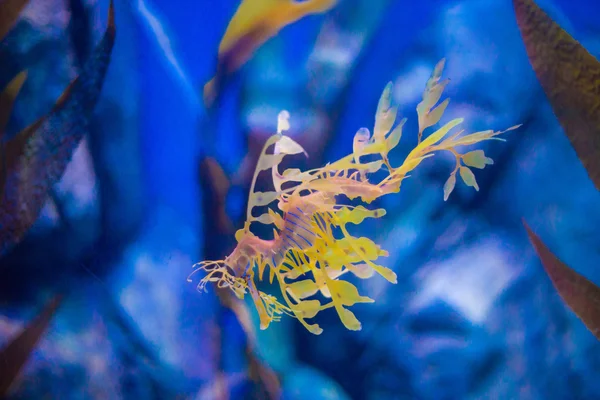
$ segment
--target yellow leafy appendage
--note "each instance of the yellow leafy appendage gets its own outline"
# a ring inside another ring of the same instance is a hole
[[[284,110],[279,115],[278,132],[266,141],[257,164],[250,192],[245,226],[236,233],[237,246],[225,260],[200,262],[194,266],[194,273],[202,270],[205,274],[197,288],[203,291],[209,282],[231,289],[240,300],[249,292],[259,314],[261,330],[285,314],[296,318],[311,332],[318,335],[323,331],[318,325],[307,322],[323,309],[334,308],[345,327],[351,330],[361,330],[361,324],[348,307],[358,303],[371,303],[373,299],[361,295],[352,283],[342,280],[345,274],[350,273],[361,279],[367,279],[377,273],[390,282],[396,284],[396,275],[392,270],[376,263],[379,258],[388,254],[369,238],[352,236],[348,231],[346,224],[360,224],[365,218],[381,218],[386,214],[384,209],[368,209],[362,205],[354,206],[341,204],[342,198],[357,199],[366,205],[387,194],[399,192],[402,180],[425,159],[442,150],[450,151],[456,158],[456,165],[444,187],[444,199],[448,198],[455,185],[457,172],[467,185],[478,188],[470,167],[481,168],[493,162],[480,150],[460,154],[457,147],[497,138],[502,132],[486,131],[463,135],[461,131],[448,135],[463,119],[452,120],[421,141],[423,131],[439,122],[448,100],[437,105],[447,81],[440,81],[444,59],[436,67],[426,86],[422,101],[417,108],[419,123],[419,143],[398,168],[389,165],[388,154],[400,141],[404,119],[395,125],[397,108],[391,106],[392,83],[387,85],[378,104],[373,135],[364,127],[356,133],[351,154],[323,167],[306,171],[295,169],[279,170],[279,164],[286,155],[306,153],[301,146],[283,133],[289,126],[289,114]],[[276,280],[281,290],[283,305],[275,297],[257,290],[256,282],[264,279],[267,270],[270,281]],[[275,190],[267,192],[255,192],[254,187],[259,173],[270,169]],[[260,239],[249,230],[252,223],[272,225],[274,234],[273,240]],[[383,171],[385,176],[376,183],[370,180],[377,171]],[[260,208],[268,210],[257,215]]]

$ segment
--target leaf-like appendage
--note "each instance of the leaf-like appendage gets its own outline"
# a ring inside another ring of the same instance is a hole
[[[472,171],[467,167],[461,166],[459,170],[460,175],[464,182],[467,186],[474,187],[478,192],[479,188],[476,179]]]
[[[347,309],[340,306],[338,312],[340,318],[344,326],[348,329],[354,331],[358,331],[362,329],[362,325],[353,312]],[[335,308],[338,309],[338,307]]]
[[[36,346],[39,340],[46,330],[62,300],[62,296],[58,295],[49,301],[43,310],[25,327],[21,333],[0,350],[0,381],[0,398],[5,398],[11,386]]]
[[[360,163],[360,158],[362,150],[367,146],[371,138],[371,134],[368,128],[362,127],[355,134],[353,140],[353,148],[354,160],[357,164]]]
[[[393,85],[390,81],[384,89],[380,98],[375,117],[375,122],[373,136],[376,141],[383,141],[388,132],[390,131],[396,119],[398,108],[392,105],[392,93]]]
[[[534,247],[540,259],[545,270],[561,297],[570,308],[582,321],[589,330],[600,340],[600,288],[590,281],[570,268],[558,259],[532,230],[524,220],[523,222],[530,240]]]
[[[308,157],[307,153],[301,145],[289,137],[287,136],[281,136],[281,138],[276,142],[275,147],[274,154],[278,154],[291,155],[302,153]]]
[[[254,208],[255,207],[266,206],[280,198],[280,193],[272,191],[266,192],[257,191],[250,194],[250,200]]]
[[[283,229],[284,221],[281,215],[275,212],[271,209],[268,209],[268,213],[264,213],[257,217],[253,218],[253,221],[261,223],[267,225],[275,225],[279,229]]]
[[[587,50],[565,31],[531,0],[513,0],[517,20],[530,62],[552,106],[553,110],[577,154],[595,185],[600,191],[600,62],[591,55]]]
[[[450,99],[446,99],[433,109],[429,111],[420,129],[421,131],[438,123],[439,122],[449,103]]]
[[[434,145],[447,135],[450,130],[457,126],[461,124],[465,120],[462,118],[457,118],[449,122],[435,132],[430,135],[425,139],[424,138],[423,142],[414,150],[423,148]]]
[[[4,39],[4,38],[16,23],[22,10],[29,2],[29,0],[5,0],[0,3],[0,40]]]
[[[346,281],[338,280],[334,281],[330,281],[328,284],[330,292],[335,294],[340,300],[341,303],[345,306],[351,306],[357,303],[371,303],[375,301],[367,296],[360,295],[357,288],[351,283]]]
[[[366,218],[379,218],[383,217],[386,213],[386,209],[381,209],[369,210],[362,206],[357,206],[353,208],[343,207],[338,211],[336,212],[336,216],[341,223],[351,223],[357,225],[361,224]]]
[[[292,283],[287,286],[287,290],[292,293],[296,301],[302,300],[315,294],[319,289],[316,283],[311,279],[306,279],[298,281]],[[312,317],[305,316],[305,318],[310,318]]]
[[[286,110],[282,110],[278,115],[277,132],[278,134],[282,134],[284,132],[289,130],[290,128],[290,122],[289,124],[290,115],[288,111]]]
[[[402,131],[405,124],[407,120],[406,118],[403,118],[398,124],[391,132],[389,135],[386,139],[386,147],[387,147],[386,151],[388,151],[388,152],[396,147],[399,143],[402,136]]]
[[[286,154],[281,153],[279,154],[265,154],[261,156],[257,163],[256,170],[261,171],[273,168],[278,166]]]
[[[357,277],[361,279],[367,279],[371,278],[374,274],[375,270],[365,263],[361,263],[359,264],[352,264],[348,266],[351,272]]]
[[[93,110],[98,100],[110,59],[116,34],[113,5],[111,1],[106,32],[79,76],[70,84],[49,114],[35,122],[6,143],[5,151],[6,161],[6,184],[0,200],[0,254],[4,253],[21,239],[37,218],[44,204],[48,190],[61,178],[74,152],[87,130]]]
[[[310,173],[301,171],[300,169],[292,168],[285,170],[282,175],[284,181],[289,182],[300,182],[311,178],[312,176]]]
[[[447,201],[450,195],[454,189],[456,184],[456,177],[455,173],[452,173],[445,183],[443,188],[444,194],[444,201]]]
[[[423,99],[417,106],[419,129],[419,141],[424,130],[438,123],[449,102],[449,98],[445,100],[434,109],[432,109],[441,97],[442,93],[449,81],[448,79],[440,81],[445,63],[445,59],[442,59],[437,63],[431,76],[427,82],[426,87],[423,93]]]
[[[485,156],[484,150],[476,150],[467,153],[462,156],[462,160],[464,164],[470,167],[481,169],[485,168],[485,165],[492,165],[494,161],[490,158]]]

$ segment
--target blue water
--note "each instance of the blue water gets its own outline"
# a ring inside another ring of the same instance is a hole
[[[396,194],[377,203],[387,209],[385,221],[361,229],[391,253],[385,265],[397,272],[399,283],[392,286],[379,277],[357,284],[376,303],[355,306],[363,330],[346,331],[333,312],[317,318],[325,333],[314,337],[290,317],[260,332],[254,307],[247,307],[257,335],[252,357],[277,375],[284,399],[600,399],[600,344],[560,299],[530,245],[520,222],[523,216],[559,258],[599,285],[600,198],[558,123],[528,61],[510,1],[474,0],[411,2],[396,0],[343,0],[330,12],[301,19],[267,42],[230,81],[215,109],[207,110],[201,99],[202,87],[215,72],[218,44],[238,3],[234,1],[187,1],[115,0],[117,39],[93,126],[41,214],[22,242],[0,262],[0,345],[7,343],[57,289],[68,294],[11,390],[12,398],[126,399],[175,398],[218,399],[220,385],[235,399],[267,398],[266,390],[257,385],[245,351],[249,340],[234,313],[220,305],[213,288],[201,294],[186,280],[195,262],[230,249],[233,238],[212,224],[216,210],[209,205],[214,193],[199,176],[200,161],[206,156],[216,160],[231,183],[223,208],[238,229],[241,225],[247,192],[241,177],[254,165],[243,163],[247,154],[275,130],[277,113],[284,108],[290,111],[293,137],[312,146],[310,162],[328,162],[350,153],[353,134],[362,126],[371,127],[381,90],[389,80],[395,83],[394,101],[408,120],[394,164],[417,144],[416,106],[433,65],[445,57],[450,105],[442,122],[461,116],[468,131],[524,126],[506,135],[507,142],[479,145],[497,163],[476,173],[481,191],[459,185],[446,204],[441,190],[454,161],[442,156],[419,167]],[[13,57],[30,73],[6,130],[10,137],[47,111],[77,70],[66,2],[31,0],[0,56]],[[538,4],[597,58],[600,54],[600,3],[583,0],[538,0]],[[106,23],[108,1],[85,1],[92,43],[98,42]],[[3,61],[0,76],[12,73]]]

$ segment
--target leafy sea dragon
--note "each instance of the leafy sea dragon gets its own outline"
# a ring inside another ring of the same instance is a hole
[[[436,66],[426,85],[422,101],[417,108],[419,120],[419,142],[397,169],[389,163],[388,153],[400,143],[405,118],[395,126],[397,107],[391,107],[392,83],[386,85],[378,105],[372,137],[368,128],[360,128],[354,136],[352,153],[323,167],[305,171],[295,169],[279,170],[279,165],[285,156],[306,153],[300,144],[284,134],[289,128],[289,112],[283,111],[279,114],[277,133],[267,140],[259,157],[250,189],[246,223],[236,234],[237,246],[224,260],[204,261],[194,265],[194,273],[201,271],[206,273],[198,284],[198,290],[204,290],[209,282],[231,289],[240,300],[249,293],[258,312],[261,329],[265,329],[284,314],[294,317],[314,335],[323,332],[319,325],[307,322],[323,309],[334,308],[345,328],[359,331],[362,325],[348,307],[358,303],[371,303],[373,299],[360,295],[355,285],[342,279],[348,272],[364,280],[377,273],[392,284],[397,282],[396,274],[390,269],[376,263],[378,259],[389,254],[369,238],[352,236],[345,225],[359,224],[367,218],[381,218],[387,212],[383,209],[368,209],[363,205],[351,206],[342,203],[342,198],[356,199],[367,205],[384,195],[399,192],[402,180],[425,159],[442,150],[450,152],[456,157],[456,166],[444,186],[444,200],[448,198],[455,186],[457,172],[467,185],[479,190],[470,166],[480,169],[493,162],[481,149],[462,154],[456,148],[492,139],[507,131],[485,131],[462,135],[462,130],[448,136],[463,120],[452,120],[421,141],[423,131],[439,122],[449,100],[436,105],[448,80],[439,82],[444,64],[444,59]],[[264,279],[265,270],[269,270],[269,281],[276,279],[281,291],[282,303],[272,295],[259,291],[255,283]],[[271,170],[274,190],[266,192],[254,191],[258,173]],[[250,229],[253,222],[273,226],[273,239],[263,239],[253,234]],[[377,171],[385,171],[385,177],[376,183],[371,178]],[[372,161],[362,162],[366,156]]]

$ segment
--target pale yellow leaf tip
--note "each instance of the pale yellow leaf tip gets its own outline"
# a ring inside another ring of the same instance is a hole
[[[450,175],[450,176],[444,185],[444,201],[447,201],[450,195],[454,189],[456,184],[456,177],[454,173]]]
[[[286,110],[282,110],[278,115],[277,132],[278,134],[282,134],[284,131],[288,131],[290,129],[290,125],[289,121],[290,117],[290,113]]]

